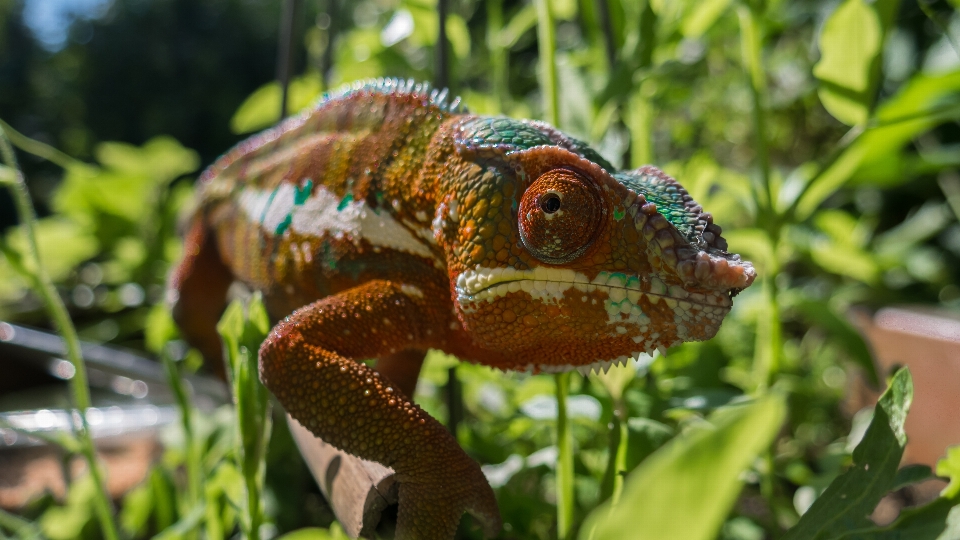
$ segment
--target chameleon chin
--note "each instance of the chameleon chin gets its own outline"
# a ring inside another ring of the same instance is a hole
[[[737,293],[754,281],[753,265],[730,253],[718,225],[677,181],[652,166],[619,172],[590,147],[542,122],[470,115],[444,92],[402,80],[379,80],[354,85],[325,98],[309,110],[239,144],[202,174],[199,206],[192,218],[184,258],[171,279],[178,297],[173,312],[187,339],[210,359],[221,358],[216,328],[230,283],[237,279],[262,292],[268,311],[278,322],[259,351],[261,379],[292,417],[323,440],[347,452],[392,467],[400,483],[397,539],[451,539],[463,512],[474,514],[488,535],[496,535],[501,523],[495,497],[476,463],[466,455],[443,426],[410,400],[425,349],[437,348],[469,361],[506,370],[541,372],[600,369],[661,348],[714,336]],[[376,370],[358,360],[379,357]]]

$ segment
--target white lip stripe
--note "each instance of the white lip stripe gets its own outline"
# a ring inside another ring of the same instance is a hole
[[[358,243],[361,238],[374,246],[393,249],[436,260],[436,256],[425,243],[418,239],[405,227],[385,210],[376,211],[368,207],[364,201],[351,201],[344,204],[338,197],[323,186],[318,186],[302,205],[294,205],[295,187],[286,182],[273,191],[246,189],[239,195],[238,204],[250,221],[258,223],[267,234],[274,234],[288,218],[290,230],[301,235],[319,238],[326,235],[337,236],[343,235]]]
[[[591,282],[583,274],[567,269],[539,267],[528,270],[518,270],[511,268],[489,268],[480,267],[464,271],[458,276],[456,284],[457,297],[461,302],[470,303],[482,301],[492,301],[512,291],[511,283],[518,283],[520,288],[540,300],[560,300],[571,287],[583,292],[592,292],[598,289],[606,290],[613,301],[620,302],[627,298],[634,305],[642,294],[655,303],[663,298],[671,302],[687,300],[686,305],[698,305],[705,313],[724,312],[732,305],[729,297],[722,293],[698,294],[695,300],[685,289],[671,285],[669,293],[665,284],[655,276],[649,279],[649,290],[643,291],[640,279],[625,274],[602,272]]]

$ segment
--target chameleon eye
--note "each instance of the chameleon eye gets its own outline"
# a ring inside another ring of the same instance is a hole
[[[524,246],[538,259],[548,264],[561,264],[572,260],[584,253],[592,243],[600,226],[604,212],[600,198],[595,188],[581,175],[568,169],[554,169],[543,174],[528,188],[521,199],[519,211],[519,229]]]

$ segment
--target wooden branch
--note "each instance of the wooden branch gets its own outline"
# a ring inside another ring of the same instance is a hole
[[[333,510],[345,532],[353,538],[361,537],[372,538],[381,517],[381,513],[387,506],[397,503],[399,485],[396,481],[394,471],[379,464],[361,459],[336,449],[315,436],[287,414],[287,420],[291,433],[316,481]]]

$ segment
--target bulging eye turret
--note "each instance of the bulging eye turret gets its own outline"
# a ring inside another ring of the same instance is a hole
[[[520,203],[518,220],[521,238],[525,247],[540,261],[550,264],[561,264],[574,260],[585,252],[596,238],[603,222],[605,211],[598,189],[580,174],[569,169],[554,169],[543,174],[526,190]]]

